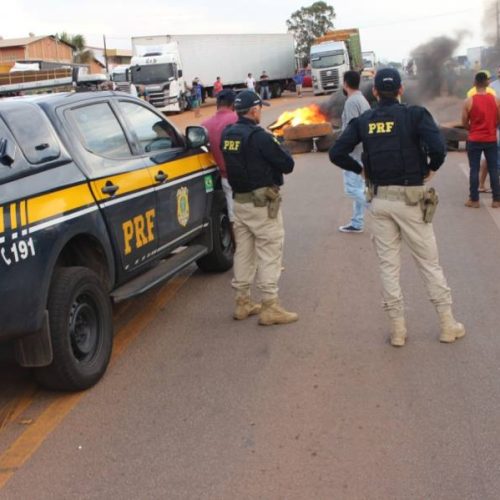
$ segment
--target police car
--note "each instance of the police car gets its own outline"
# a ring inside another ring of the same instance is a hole
[[[160,283],[195,261],[203,271],[225,272],[232,266],[233,250],[226,207],[216,166],[206,147],[207,135],[203,127],[187,127],[185,136],[144,101],[118,92],[87,92],[0,100],[0,341],[15,339],[17,360],[22,366],[34,368],[35,377],[45,387],[61,390],[80,390],[90,387],[102,377],[110,359],[113,338],[112,303],[133,297]]]

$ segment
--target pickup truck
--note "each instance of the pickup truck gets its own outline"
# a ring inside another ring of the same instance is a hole
[[[17,360],[23,366],[33,368],[38,383],[50,389],[75,391],[91,387],[103,376],[111,355],[113,340],[112,304],[138,295],[160,283],[194,262],[205,272],[224,272],[232,267],[233,247],[227,210],[217,168],[207,148],[207,135],[204,128],[191,126],[182,134],[147,102],[119,92],[84,92],[6,99],[0,101],[0,342],[14,339]]]

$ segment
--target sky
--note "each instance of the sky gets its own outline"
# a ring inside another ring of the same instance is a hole
[[[246,1],[224,0],[209,1],[203,0],[87,0],[83,2],[71,2],[67,0],[17,0],[2,3],[0,34],[4,39],[28,36],[31,31],[36,35],[47,35],[65,31],[71,34],[83,34],[90,46],[102,47],[102,39],[105,34],[108,48],[130,48],[130,36],[176,34],[286,33],[286,21],[294,11],[312,4],[315,0],[250,0]],[[466,29],[468,33],[464,38],[456,54],[465,54],[467,48],[484,45],[481,28],[483,6],[486,0],[456,0],[449,2],[434,0],[419,0],[407,2],[403,0],[343,0],[326,2],[335,8],[335,28],[360,28],[362,50],[375,52],[380,60],[395,61],[399,62],[408,56],[413,48],[434,37],[444,35],[453,36]]]

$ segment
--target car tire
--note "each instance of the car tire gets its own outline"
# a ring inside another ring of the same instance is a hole
[[[206,272],[224,272],[230,269],[233,265],[234,246],[231,231],[231,225],[229,219],[225,197],[223,191],[215,191],[213,195],[211,216],[212,224],[212,251],[197,261],[198,268]]]
[[[35,377],[42,386],[51,390],[76,391],[88,389],[99,381],[105,372],[111,356],[113,341],[113,331],[112,308],[109,296],[97,275],[92,271],[83,267],[69,267],[56,269],[51,284],[47,305],[53,354],[53,362],[48,366],[35,369]]]

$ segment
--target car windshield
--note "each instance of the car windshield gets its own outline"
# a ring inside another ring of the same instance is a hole
[[[164,64],[156,64],[140,66],[135,66],[131,68],[132,74],[132,82],[135,84],[152,84],[163,83],[175,77],[174,64],[170,63],[166,63]]]
[[[329,52],[325,52],[320,54],[311,54],[311,58],[312,68],[318,69],[327,68],[338,66],[344,64],[345,60],[343,51],[333,51]]]

